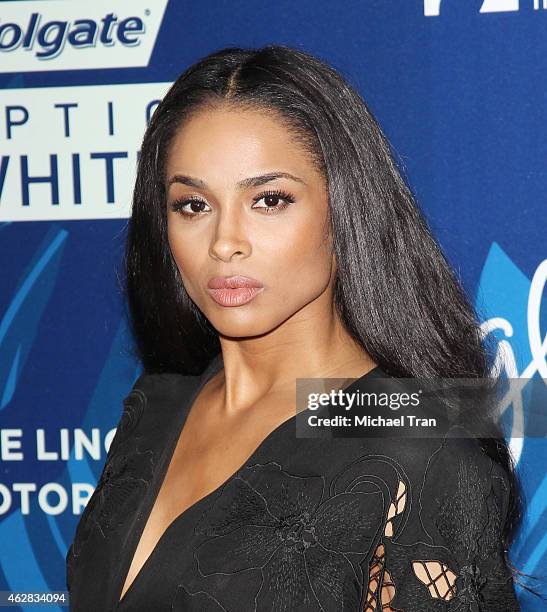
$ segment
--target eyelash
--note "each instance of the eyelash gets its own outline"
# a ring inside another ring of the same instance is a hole
[[[278,214],[283,210],[289,207],[295,201],[293,195],[282,190],[277,189],[275,190],[269,190],[262,192],[253,199],[253,202],[256,203],[265,197],[272,196],[280,198],[283,202],[273,207],[274,206],[259,207],[259,210],[267,211],[265,214],[269,215]],[[169,205],[173,211],[184,217],[191,218],[199,216],[201,212],[193,213],[189,213],[181,209],[188,204],[194,203],[196,202],[205,204],[207,203],[199,198],[188,198],[176,200]]]

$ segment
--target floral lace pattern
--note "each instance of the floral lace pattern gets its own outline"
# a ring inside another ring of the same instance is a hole
[[[131,436],[143,415],[146,397],[140,390],[133,390],[124,401],[124,410],[108,452],[104,467],[94,491],[85,508],[77,527],[74,540],[67,553],[67,581],[69,585],[77,560],[92,531],[96,529],[104,540],[115,530],[126,525],[126,518],[131,508],[147,488],[152,480],[155,463],[153,450],[140,451],[138,436]]]
[[[442,610],[474,612],[481,610],[519,610],[510,598],[496,608],[485,602],[484,589],[489,580],[497,590],[502,584],[496,580],[503,576],[507,587],[507,575],[492,560],[501,549],[499,534],[501,509],[492,490],[491,460],[483,454],[479,464],[468,460],[455,448],[453,439],[444,439],[428,460],[419,494],[412,496],[412,485],[405,470],[395,459],[384,455],[364,454],[345,466],[333,479],[327,495],[324,476],[295,474],[276,462],[259,463],[242,468],[225,486],[194,527],[195,535],[204,536],[193,552],[197,570],[204,580],[200,588],[180,582],[171,610],[234,611],[238,609],[225,593],[237,591],[241,608],[251,612],[372,611],[409,612]],[[238,578],[248,573],[257,574],[253,583],[247,579],[246,589],[255,584],[245,596],[237,587]],[[409,529],[413,500],[418,502],[413,517],[422,530],[421,536],[414,527]],[[487,602],[504,600],[503,589],[495,596],[490,583]],[[222,588],[216,589],[204,579],[216,576],[222,579]],[[453,466],[452,479],[446,475],[447,466]]]
[[[419,517],[422,528],[431,543],[418,542],[402,545],[386,529],[383,541],[378,547],[369,567],[369,583],[365,611],[382,610],[452,610],[471,612],[483,610],[518,610],[511,583],[511,577],[506,573],[502,557],[501,530],[502,502],[497,501],[493,483],[506,487],[505,480],[492,474],[494,463],[485,455],[473,455],[473,461],[458,452],[455,440],[446,438],[428,460],[419,496]],[[389,549],[391,562],[397,574],[405,577],[405,582],[398,585],[388,572],[384,546]],[[428,597],[406,578],[410,573],[404,571],[405,561],[411,565],[414,577],[427,588]],[[443,543],[447,548],[446,552],[432,543]],[[427,554],[429,549],[431,554],[436,547],[440,555]],[[481,572],[486,570],[488,578]]]
[[[145,609],[199,612],[519,612],[510,574],[504,564],[501,536],[509,492],[506,476],[471,440],[397,440],[396,444],[369,439],[366,454],[361,443],[324,445],[287,436],[265,446],[219,488],[171,524],[169,537],[160,542],[152,564],[145,565],[128,599],[119,606],[111,581],[117,580],[118,562],[138,517],[146,518],[146,510],[138,512],[151,484],[158,478],[159,456],[163,457],[170,426],[168,419],[156,429],[143,424],[148,395],[135,387],[128,397],[99,482],[82,515],[67,555],[67,586],[78,571],[76,594],[83,609]],[[144,389],[160,398],[150,417],[150,423],[173,404],[164,386],[175,379],[157,379]],[[104,595],[88,577],[93,573],[105,584]],[[94,556],[96,546],[108,561],[104,564]]]
[[[351,556],[366,556],[381,526],[383,513],[383,501],[379,492],[345,491],[324,498],[324,476],[297,476],[282,469],[276,462],[245,467],[224,489],[221,497],[197,526],[195,531],[211,537],[194,551],[202,574],[218,573],[236,573],[251,569],[259,570],[262,574],[262,584],[254,596],[258,609],[294,610],[296,606],[313,609],[329,609],[351,596],[352,591],[347,589],[361,582],[360,570]]]

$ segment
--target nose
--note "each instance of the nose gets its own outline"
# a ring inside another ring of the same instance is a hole
[[[224,208],[218,213],[217,222],[214,228],[214,234],[211,241],[209,253],[212,258],[228,262],[235,256],[243,257],[248,257],[251,252],[251,245],[247,238],[243,221],[240,216],[240,212],[238,212],[235,206]]]

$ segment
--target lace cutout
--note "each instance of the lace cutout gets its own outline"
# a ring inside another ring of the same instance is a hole
[[[412,566],[416,577],[427,587],[432,598],[439,599],[449,600],[455,595],[456,591],[455,583],[457,576],[447,565],[436,560],[412,560]]]
[[[398,608],[391,607],[391,601],[395,598],[396,589],[395,584],[389,572],[385,566],[385,552],[384,545],[381,541],[375,550],[369,565],[369,579],[366,600],[363,612],[375,612],[380,604],[380,610],[386,610],[390,612],[404,612]],[[387,538],[393,536],[394,531],[393,526],[393,518],[397,515],[401,514],[405,509],[407,492],[405,483],[401,480],[399,480],[395,502],[390,503],[388,511],[384,534]]]
[[[380,604],[380,609],[390,612],[404,612],[400,609],[391,607],[391,602],[395,596],[396,588],[394,583],[388,571],[385,567],[384,550],[384,544],[379,544],[375,551],[369,567],[369,581],[366,600],[363,612],[375,612]],[[378,601],[378,590],[381,583],[380,601]]]
[[[426,519],[427,531],[432,532],[430,525],[434,525],[444,540],[452,543],[452,551],[467,560],[486,557],[492,554],[499,543],[497,536],[501,527],[496,501],[489,491],[489,483],[479,470],[479,465],[460,458],[457,464],[456,479],[451,496],[443,495],[440,499],[436,496],[424,499],[428,504],[428,514],[419,516]],[[482,589],[487,582],[476,564],[458,566],[459,574],[452,570],[443,558],[432,559],[409,559],[414,575],[428,590],[430,597],[436,600],[465,605],[482,601]],[[386,566],[385,545],[396,546],[394,518],[407,510],[406,505],[408,489],[400,478],[396,497],[389,505],[383,538],[377,547],[369,565],[369,578],[363,612],[372,612],[376,610],[399,610],[391,605],[396,595],[396,585]],[[444,454],[448,459],[439,464],[427,463],[426,476],[435,471],[435,478],[443,478],[441,472],[451,454],[451,441],[446,439],[432,456]],[[393,568],[396,576],[403,564],[398,559]],[[434,489],[434,485],[427,486],[425,476],[422,491]],[[399,598],[409,596],[399,592]]]
[[[403,512],[406,502],[406,487],[403,481],[399,481],[399,485],[398,489],[395,503],[391,503],[389,508],[387,520],[384,532],[385,536],[393,537],[393,525],[392,521],[393,517]]]

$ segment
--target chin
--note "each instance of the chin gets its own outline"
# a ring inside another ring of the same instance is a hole
[[[238,338],[248,338],[263,335],[271,331],[272,327],[265,324],[263,320],[259,321],[254,317],[245,317],[238,321],[233,321],[229,322],[225,320],[221,322],[209,319],[211,323],[217,331],[220,334],[225,337]]]

